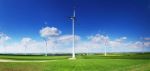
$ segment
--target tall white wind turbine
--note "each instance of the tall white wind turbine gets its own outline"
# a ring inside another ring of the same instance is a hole
[[[105,50],[104,55],[107,56],[107,44],[108,46],[107,34],[104,39]]]
[[[72,45],[72,59],[73,59],[77,58],[75,56],[75,31],[74,33],[75,29],[74,26],[75,28],[74,24],[75,26],[75,10],[74,8],[73,15],[71,18],[72,22],[72,38],[73,36]]]
[[[104,55],[107,56],[107,40],[105,39],[104,38],[105,42],[104,43],[105,47],[105,51]]]
[[[103,40],[104,44],[103,42],[105,48],[104,51],[104,56],[107,56],[107,49],[108,41],[108,37],[103,31],[102,33],[104,37]]]

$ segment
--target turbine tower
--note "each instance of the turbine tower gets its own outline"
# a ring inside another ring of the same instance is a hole
[[[107,56],[107,44],[108,46],[107,34],[104,39],[105,51],[104,55]]]
[[[27,48],[26,44],[24,45],[25,49],[25,55],[27,55]]]
[[[48,56],[47,45],[47,38],[43,38],[43,39],[45,43],[45,56]],[[48,23],[46,22],[45,22],[44,25],[46,28]]]
[[[75,29],[74,26],[75,28],[74,24],[75,26],[75,8],[73,11],[73,16],[71,17],[72,23],[72,38],[73,36],[72,45],[72,59],[73,59],[77,58],[75,56],[75,31],[74,33]]]
[[[105,46],[105,51],[104,55],[107,56],[107,40],[105,38],[105,44],[104,42]]]
[[[144,53],[144,38],[143,37],[139,38],[141,39],[142,47],[142,51],[140,52]]]
[[[107,56],[107,51],[108,39],[107,41],[108,35],[107,37],[106,33],[102,32],[102,33],[104,37],[103,39],[104,43],[103,43],[105,48],[104,51],[104,56]]]
[[[46,57],[48,53],[47,50],[47,42],[46,38],[44,38],[45,44],[45,55]]]

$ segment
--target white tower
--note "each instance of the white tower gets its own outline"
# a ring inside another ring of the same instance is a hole
[[[73,15],[71,18],[72,22],[72,38],[73,36],[72,45],[72,59],[73,59],[77,58],[75,56],[75,31],[74,33],[75,29],[74,27],[76,26],[74,26],[75,22],[75,10],[74,8]]]
[[[45,45],[45,55],[46,57],[48,53],[47,50],[47,41],[44,37]]]
[[[45,56],[48,56],[48,51],[47,48],[48,50],[47,43],[47,38],[43,38],[43,39],[45,43]],[[46,22],[45,21],[44,26],[47,27],[48,23]]]
[[[104,41],[105,48],[105,52],[104,55],[107,56],[107,47],[108,43],[107,36],[104,36],[107,38],[104,38],[105,43]]]
[[[142,46],[140,47],[142,47],[142,51],[140,52],[144,53],[144,38],[143,37],[139,38],[141,39]]]

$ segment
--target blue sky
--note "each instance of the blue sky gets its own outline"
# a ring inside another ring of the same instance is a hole
[[[12,40],[15,41],[19,41],[24,37],[30,37],[36,40],[41,40],[41,38],[39,32],[40,29],[45,26],[44,22],[48,22],[47,26],[53,27],[57,27],[58,29],[62,31],[62,35],[67,34],[71,34],[71,21],[68,17],[72,16],[73,6],[76,5],[76,16],[75,33],[81,37],[82,37],[82,40],[87,40],[86,38],[89,36],[97,34],[97,33],[102,34],[106,34],[112,39],[118,38],[121,37],[128,37],[127,41],[135,41],[139,40],[140,37],[150,37],[150,1],[148,0],[0,0],[0,32],[2,32],[10,36],[11,36]]]
[[[84,37],[84,36],[94,34],[101,31],[115,37],[122,36],[129,36],[132,40],[132,38],[136,38],[136,39],[142,36],[146,36],[146,37],[150,36],[149,32],[150,28],[149,29],[150,23],[150,3],[146,0],[112,0],[86,0],[88,1],[82,0],[76,0],[76,13],[77,17],[76,28],[76,33]],[[1,32],[4,32],[16,38],[22,37],[23,36],[27,36],[38,37],[38,30],[43,26],[45,22],[47,22],[49,26],[53,26],[57,27],[63,31],[63,33],[67,33],[67,34],[71,33],[71,22],[68,17],[72,15],[73,4],[74,0],[1,0],[0,3],[0,28]]]

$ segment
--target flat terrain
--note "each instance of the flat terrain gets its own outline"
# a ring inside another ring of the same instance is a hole
[[[6,60],[4,59],[9,60],[26,61],[32,61],[30,62],[0,62],[0,71],[150,71],[150,54],[116,54],[111,54],[107,56],[100,55],[96,54],[98,55],[87,55],[89,56],[83,55],[77,55],[77,59],[75,60],[68,60],[69,56],[46,56],[48,57],[42,56],[18,56],[2,55],[1,54],[0,59]],[[31,62],[33,61],[47,61],[45,62]]]

